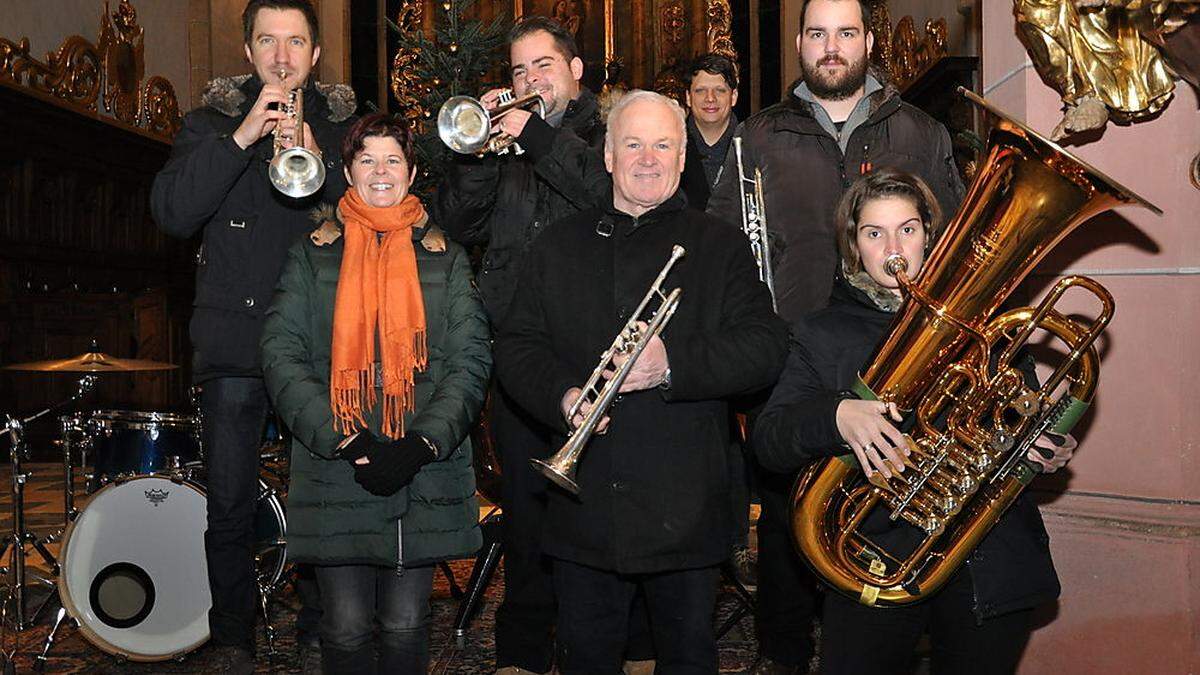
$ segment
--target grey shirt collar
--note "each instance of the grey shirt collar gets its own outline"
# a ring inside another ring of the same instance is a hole
[[[849,139],[855,129],[866,121],[870,114],[870,98],[872,94],[883,89],[882,85],[872,74],[867,74],[864,86],[863,96],[859,100],[839,132],[824,107],[818,102],[805,82],[801,82],[793,91],[794,95],[798,98],[809,103],[814,117],[818,123],[830,136],[837,141],[844,155],[847,150]]]

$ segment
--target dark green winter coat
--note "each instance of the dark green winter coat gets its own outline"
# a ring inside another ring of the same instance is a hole
[[[351,465],[332,454],[343,437],[334,428],[329,399],[330,358],[334,304],[343,250],[343,238],[318,246],[316,233],[291,247],[266,320],[262,342],[265,383],[280,419],[293,433],[287,533],[289,559],[297,562],[410,566],[471,555],[481,545],[468,429],[481,410],[492,363],[486,315],[473,284],[466,252],[433,229],[414,230],[414,245],[427,323],[428,368],[415,376],[415,412],[405,415],[405,433],[418,433],[436,444],[440,459],[423,467],[409,486],[389,497],[374,497],[355,482]],[[377,410],[365,415],[373,431],[380,430]],[[324,231],[341,235],[331,222]]]

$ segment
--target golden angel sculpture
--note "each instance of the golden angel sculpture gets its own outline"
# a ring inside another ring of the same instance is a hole
[[[1197,54],[1185,47],[1189,42],[1195,46],[1194,32],[1200,31],[1200,0],[1013,0],[1019,34],[1041,76],[1060,93],[1067,108],[1063,118],[1051,135],[1056,138],[1104,126],[1110,118],[1120,121],[1136,121],[1161,111],[1173,96],[1176,77],[1183,77],[1196,86]],[[1172,35],[1186,32],[1178,50],[1172,48]]]

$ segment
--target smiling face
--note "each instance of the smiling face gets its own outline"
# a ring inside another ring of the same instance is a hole
[[[409,167],[400,144],[391,136],[369,136],[363,139],[363,148],[355,154],[351,164],[344,170],[347,180],[365,203],[374,207],[388,207],[397,205],[406,197],[415,176],[415,166]]]
[[[874,37],[864,28],[860,4],[855,0],[813,0],[806,8],[801,31],[797,38],[797,49],[804,81],[819,100],[844,100],[857,92],[864,85],[868,64],[868,56],[873,46]]]
[[[643,99],[632,102],[621,110],[618,120],[611,119],[605,150],[605,163],[613,179],[613,206],[623,212],[636,217],[666,201],[678,188],[685,155],[684,132],[677,113],[664,102]]]
[[[687,104],[697,122],[715,126],[727,124],[737,100],[737,91],[731,88],[722,75],[700,70],[694,75],[687,94]]]
[[[282,84],[286,90],[303,87],[319,58],[321,48],[314,44],[306,18],[299,9],[287,9],[261,8],[255,13],[251,42],[245,46],[246,54],[261,81],[268,84]]]
[[[863,268],[877,284],[896,291],[899,287],[898,281],[885,270],[885,263],[890,256],[898,254],[903,256],[907,262],[906,274],[910,278],[916,277],[923,265],[926,240],[926,228],[915,203],[908,197],[890,196],[871,199],[862,205],[856,227],[855,242]]]
[[[569,59],[560,51],[553,36],[545,31],[537,30],[513,42],[510,48],[511,71],[513,93],[518,98],[535,91],[542,95],[547,116],[565,110],[570,101],[577,97],[581,91],[579,81],[583,73],[583,62],[577,57]]]

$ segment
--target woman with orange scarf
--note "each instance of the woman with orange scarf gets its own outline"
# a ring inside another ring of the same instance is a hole
[[[482,407],[491,365],[487,319],[472,282],[467,255],[432,224],[420,200],[408,192],[416,172],[411,134],[403,121],[377,113],[363,117],[348,132],[342,150],[349,188],[338,204],[335,219],[325,219],[309,237],[292,247],[266,321],[262,345],[266,385],[280,418],[293,434],[287,541],[289,561],[314,564],[322,598],[322,660],[325,673],[426,672],[433,565],[438,561],[469,556],[481,545],[468,429]]]

